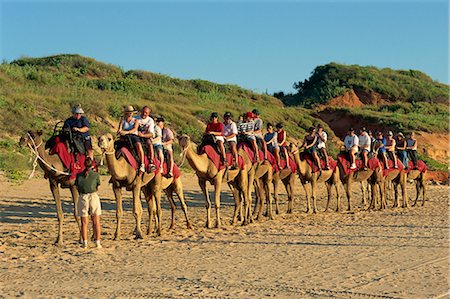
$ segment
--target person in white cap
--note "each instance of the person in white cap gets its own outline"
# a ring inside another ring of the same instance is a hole
[[[370,151],[371,145],[371,139],[367,132],[366,128],[363,127],[360,132],[359,140],[359,144],[360,154],[362,158],[364,166],[364,170],[367,170],[368,166],[368,155]]]
[[[72,116],[65,120],[63,127],[63,130],[69,130],[74,138],[76,135],[80,136],[83,141],[84,146],[88,156],[94,161],[94,150],[93,152],[91,137],[89,133],[90,123],[86,117],[82,115],[84,111],[80,105],[77,105],[72,108]],[[73,142],[73,139],[68,141]]]
[[[135,110],[132,105],[124,107],[124,116],[120,121],[118,129],[117,134],[120,135],[122,140],[127,141],[127,136],[131,142],[135,147],[139,158],[141,163],[139,170],[140,173],[144,173],[146,171],[144,161],[144,155],[143,148],[138,135],[139,122],[136,118],[132,117]]]

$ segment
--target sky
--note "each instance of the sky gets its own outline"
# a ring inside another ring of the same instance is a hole
[[[308,78],[316,66],[332,62],[399,69],[416,69],[424,72],[439,82],[449,83],[449,1],[408,1],[404,0],[390,1],[332,1],[172,1],[14,1],[0,0],[0,58],[9,62],[24,56],[39,57],[65,53],[78,54],[116,65],[126,70],[137,69],[160,73],[183,79],[203,79],[219,83],[234,84],[259,92],[293,92],[293,84]]]

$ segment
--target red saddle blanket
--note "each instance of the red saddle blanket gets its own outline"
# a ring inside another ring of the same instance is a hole
[[[204,146],[200,153],[201,154],[205,153],[208,157],[214,164],[219,171],[225,168],[225,164],[221,161],[219,153],[211,146],[209,145],[205,145],[207,146]],[[226,157],[228,165],[230,168],[233,164],[233,157],[232,153],[226,153]],[[244,168],[245,163],[242,157],[238,156],[238,166],[240,169]]]
[[[313,174],[314,173],[318,171],[319,171],[319,169],[313,159],[309,154],[305,154],[304,152],[300,154],[300,159],[302,160],[306,160],[308,164],[312,169]],[[337,161],[336,161],[330,156],[328,156],[328,162],[330,170],[334,170],[335,169],[337,165]],[[326,165],[325,160],[324,162],[321,158],[320,160],[321,164],[321,168],[324,169]]]
[[[285,168],[286,168],[286,160],[281,159],[280,162],[281,170],[278,166],[276,162],[276,158],[271,152],[267,152],[267,159],[271,165],[272,167],[273,172],[276,173]],[[241,144],[240,147],[242,147],[248,156],[250,160],[254,163],[256,162],[255,159],[255,155],[253,150],[245,144]],[[293,159],[289,159],[289,167],[294,174],[297,170],[297,167],[294,160]],[[264,154],[262,150],[259,150],[258,154],[259,156],[259,160],[262,161],[264,160]]]
[[[355,161],[356,167],[357,165],[356,169],[350,169],[351,164],[348,160],[345,154],[339,154],[337,157],[338,162],[341,164],[345,175],[349,175],[352,172],[354,172],[358,170],[362,170],[364,167],[362,160],[358,159]],[[380,166],[380,162],[378,158],[374,157],[375,158],[370,158],[368,161],[368,168],[372,170],[377,170]]]
[[[400,170],[400,171],[404,170],[404,166],[401,161],[397,158],[397,163],[398,169],[394,168],[394,163],[392,160],[388,159],[388,163],[389,169],[386,169],[386,168],[384,164],[385,163],[381,163],[383,170],[383,176],[386,176],[391,172],[395,170]]]
[[[77,160],[74,154],[69,152],[65,143],[61,141],[58,136],[55,140],[55,145],[50,151],[50,155],[57,154],[64,166],[70,174],[70,179],[75,179],[77,175],[83,171],[85,167],[84,164],[86,156],[79,153],[77,153]],[[96,168],[95,162],[94,160],[95,170]]]
[[[137,170],[139,166],[136,160],[128,148],[124,147],[123,147],[118,151],[120,151],[127,161],[133,168]],[[178,166],[174,163],[173,170],[173,178],[176,179],[180,177],[181,176],[181,172]],[[160,162],[155,156],[153,162],[153,163],[156,167],[155,173],[158,174],[159,172],[160,166]],[[163,165],[163,176],[167,175],[168,171],[168,166],[166,162],[164,162]],[[147,156],[145,156],[144,159],[144,163],[146,168],[148,167],[149,163]]]
[[[417,170],[418,170],[423,173],[424,172],[427,170],[427,167],[424,161],[420,160],[418,160],[417,166]],[[408,169],[404,171],[407,173],[409,173],[412,169],[413,171],[414,165],[412,161],[409,161],[408,164]]]

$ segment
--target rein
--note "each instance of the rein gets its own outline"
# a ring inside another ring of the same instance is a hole
[[[27,135],[32,142],[33,144],[33,148],[28,142],[27,144],[30,149],[31,153],[36,155],[36,157],[33,163],[33,170],[28,179],[31,179],[34,175],[37,165],[38,158],[41,162],[52,170],[59,174],[70,176],[70,173],[64,172],[61,171],[55,168],[48,163],[40,156],[38,152],[38,148],[42,145],[43,141],[41,139],[41,142],[37,146],[32,136],[28,133],[27,134]]]

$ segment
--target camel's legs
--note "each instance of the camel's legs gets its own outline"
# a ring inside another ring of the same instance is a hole
[[[423,195],[422,202],[422,206],[424,206],[425,202],[425,196],[426,192],[425,187],[425,180],[423,176],[425,175],[421,173],[422,177],[420,181],[420,186],[422,190],[422,197]]]
[[[147,230],[147,235],[150,235],[152,232],[153,218],[155,211],[154,198],[152,194],[148,189],[148,186],[144,186],[142,189],[143,192],[147,203],[148,212],[149,216],[149,220]]]
[[[347,197],[348,202],[347,211],[351,211],[351,201],[352,179],[350,178],[348,178],[348,180],[346,184],[345,185],[345,189]]]
[[[133,186],[132,194],[133,198],[133,214],[135,218],[136,223],[135,230],[135,238],[137,239],[141,239],[143,238],[141,229],[142,209],[142,205],[140,196],[141,186],[140,182],[137,182],[135,186]]]
[[[120,238],[121,226],[122,217],[123,213],[122,204],[122,196],[121,187],[115,187],[113,182],[113,191],[115,195],[116,203],[116,221],[117,221],[116,225],[116,229],[114,237],[114,240],[118,240]]]
[[[277,179],[274,179],[273,182],[274,193],[275,209],[276,214],[279,214],[279,210],[278,195],[279,181],[281,180]]]
[[[272,179],[270,175],[271,174],[266,174],[265,177],[264,188],[266,195],[267,213],[267,217],[272,220],[274,219],[272,208],[272,196],[271,183]]]
[[[384,209],[387,208],[387,204],[385,192],[385,188],[384,188],[379,185],[380,186],[379,190],[380,188],[380,209]]]
[[[407,180],[406,174],[401,174],[400,181],[402,193],[403,202],[402,207],[404,208],[408,208],[409,206],[409,201],[406,188]]]
[[[171,186],[170,186],[164,190],[165,193],[169,202],[171,211],[171,225],[170,223],[169,229],[173,229],[175,225],[175,217],[176,205],[173,199],[173,190]]]
[[[187,206],[185,202],[184,196],[183,187],[181,180],[182,179],[175,179],[173,183],[174,188],[173,188],[178,197],[180,201],[181,207],[185,216],[186,221],[186,225],[188,229],[191,229],[192,227],[191,223],[189,219],[187,210]]]
[[[310,198],[309,183],[305,182],[302,181],[302,185],[304,189],[306,196],[307,202],[307,206],[306,213],[310,213],[311,209],[310,200],[312,198]]]
[[[327,190],[327,202],[324,212],[327,212],[329,209],[329,205],[331,200],[332,192],[331,187],[332,189],[332,182],[328,181],[326,182],[325,182]]]
[[[221,191],[222,177],[223,179],[222,173],[218,173],[215,179],[214,184],[215,188],[214,192],[215,198],[215,203],[216,219],[216,223],[215,227],[218,228],[222,227],[221,226],[220,211],[220,199]]]
[[[235,185],[233,183],[229,182],[228,184],[231,191],[232,191],[233,195],[234,203],[235,201],[234,211],[231,223],[232,225],[236,225],[238,217],[238,214],[240,210],[241,205],[242,205],[240,196],[239,191]]]
[[[81,228],[80,217],[78,217],[77,213],[77,209],[79,198],[79,193],[75,185],[74,185],[70,187],[70,189],[73,201],[74,207],[73,211],[74,217],[77,223],[80,233],[80,242],[81,240]]]
[[[339,183],[340,185],[340,180],[338,179],[339,180],[335,181],[333,185],[335,186],[336,193],[337,199],[337,206],[339,207],[340,205],[341,191],[340,187]],[[337,208],[336,208],[337,210],[339,209]]]
[[[254,212],[253,214],[257,213],[256,214],[256,219],[259,220],[261,219],[264,205],[264,200],[263,202],[264,194],[264,187],[261,179],[260,178],[256,178],[258,179],[255,179],[255,186],[256,200]]]
[[[292,213],[293,211],[293,204],[294,199],[293,194],[294,196],[293,187],[294,189],[295,180],[296,176],[293,174],[291,176],[290,174],[288,181],[285,183],[285,187],[288,195],[288,208],[287,213]],[[278,210],[278,205],[277,208]]]
[[[53,196],[55,200],[57,210],[58,226],[58,235],[55,244],[59,245],[59,246],[63,244],[63,228],[64,216],[62,208],[62,204],[60,196],[59,191],[58,183],[50,179],[49,182],[51,191]],[[74,209],[76,210],[77,207],[75,205]]]
[[[206,185],[206,181],[200,178],[199,177],[198,182],[200,187],[202,191],[205,198],[206,216],[206,222],[205,226],[206,228],[210,228],[211,222],[210,211],[211,207],[211,203]]]
[[[398,184],[394,184],[393,186],[394,192],[394,201],[393,208],[395,208],[400,206],[398,196]]]
[[[162,232],[162,219],[161,198],[161,192],[162,194],[161,185],[161,177],[159,177],[159,183],[158,181],[157,183],[158,177],[154,177],[156,178],[150,184],[151,190],[153,191],[152,194],[154,194],[155,205],[156,213],[156,219],[155,223],[156,227],[156,234],[157,236],[161,236]]]
[[[416,206],[418,201],[419,195],[421,190],[420,187],[420,183],[417,179],[415,182],[416,192],[416,197],[414,202],[412,206]]]
[[[311,180],[312,199],[313,210],[312,213],[317,213],[316,198],[317,181],[317,177]]]
[[[360,183],[362,194],[362,203],[363,209],[366,205],[366,196],[368,196],[367,192],[366,194],[366,189],[365,185],[366,181],[361,181]]]
[[[242,204],[239,205],[243,222],[243,226],[249,224],[251,216],[250,214],[250,210],[251,200],[248,196],[248,192],[249,193],[247,189],[250,189],[250,185],[248,183],[248,176],[244,174],[239,176],[239,185],[240,187],[238,196],[244,203],[244,208],[245,212],[243,214],[242,209]]]

